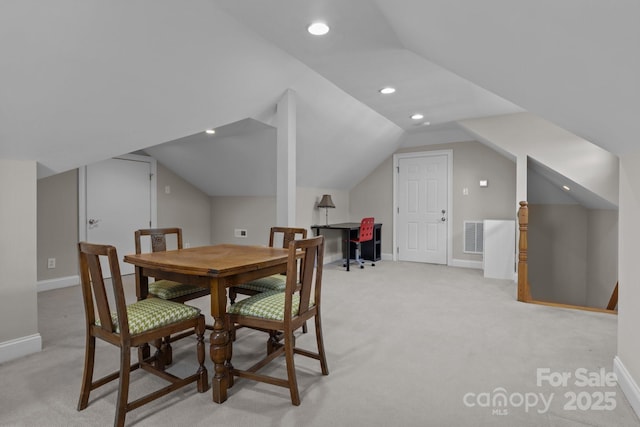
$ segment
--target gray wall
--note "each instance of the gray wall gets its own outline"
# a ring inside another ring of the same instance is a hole
[[[268,241],[268,229],[276,223],[275,197],[209,197],[158,162],[157,174],[158,227],[179,226],[183,228],[185,242],[193,246],[225,242],[244,244],[266,245]],[[479,142],[463,142],[452,144],[427,146],[403,150],[398,152],[439,150],[444,148],[453,150],[454,220],[453,230],[454,258],[480,260],[481,256],[462,253],[462,220],[467,219],[514,219],[515,205],[514,163]],[[77,189],[77,171],[75,170],[38,180],[38,281],[77,275],[77,260],[76,249],[78,222]],[[296,226],[307,227],[324,221],[324,210],[318,210],[314,205],[324,192],[332,195],[337,207],[329,211],[330,222],[358,221],[364,216],[374,215],[377,222],[382,222],[382,255],[388,257],[392,255],[393,185],[392,157],[389,157],[366,178],[349,192],[337,189],[298,189],[298,195],[305,200],[304,213],[299,205]],[[341,251],[340,236],[328,236],[326,261],[339,259]],[[236,238],[233,231],[237,228],[247,229],[247,238]],[[481,178],[489,180],[489,188],[480,190],[477,180]],[[47,269],[47,258],[56,257],[56,269]],[[464,185],[470,188],[470,196],[461,196]],[[164,192],[169,185],[170,193]]]
[[[313,232],[310,228],[311,225],[322,225],[326,223],[327,218],[325,214],[327,211],[323,208],[317,208],[317,204],[321,199],[323,194],[330,194],[334,203],[335,208],[328,209],[328,218],[329,223],[339,223],[355,221],[350,214],[350,195],[348,191],[343,189],[320,188],[304,187],[298,187],[296,193],[296,226],[308,228],[308,235],[312,236]],[[342,259],[342,232],[325,230],[321,232],[325,237],[325,246],[324,263],[336,261]]]
[[[76,169],[38,180],[37,185],[37,276],[39,281],[77,275],[77,269],[78,257],[77,253],[78,231],[78,171]],[[48,269],[47,264],[48,258],[56,258],[56,269]]]
[[[276,224],[276,196],[260,197],[226,197],[211,197],[211,244],[228,243],[233,243],[247,245],[268,245],[270,227]],[[243,238],[235,237],[234,232],[235,228],[247,230],[247,236]]]
[[[37,198],[38,202],[37,229],[38,252],[37,257],[37,281],[58,279],[77,275],[78,207],[78,182],[77,169],[37,180]],[[193,246],[210,244],[211,223],[210,198],[205,194],[173,173],[165,167],[158,163],[157,172],[157,227],[179,226],[183,228],[185,243],[189,243]],[[47,258],[56,258],[56,269],[47,269]],[[165,186],[170,186],[170,194],[165,193]]]
[[[587,247],[587,282],[586,305],[594,307],[606,307],[615,286],[618,281],[618,211],[608,210],[588,210]]]
[[[530,204],[529,209],[528,250],[528,264],[529,280],[533,299],[554,302],[586,306],[587,229],[588,223],[587,210],[578,205],[542,205]]]
[[[382,223],[381,235],[382,243],[381,251],[383,256],[388,258],[392,256],[393,230],[392,226],[393,218],[393,160],[390,156],[376,168],[373,172],[350,191],[349,214],[350,221],[357,222],[364,217],[374,216],[376,223]]]
[[[276,196],[256,197],[211,197],[211,244],[224,243],[233,243],[251,245],[268,245],[270,227],[276,225]],[[336,207],[328,210],[329,223],[345,222],[353,220],[349,213],[349,195],[346,190],[325,188],[316,188],[296,187],[296,218],[292,226],[307,228],[309,237],[313,235],[310,225],[325,224],[325,210],[316,207],[323,194],[330,194]],[[342,242],[340,232],[322,232],[325,236],[325,262],[331,262],[342,258]],[[234,237],[234,229],[247,229],[247,238]]]
[[[211,205],[210,198],[204,193],[174,173],[163,165],[158,162],[157,167],[157,227],[181,227],[183,231],[183,241],[185,245],[196,246],[207,245],[211,243],[210,237],[211,233]],[[168,185],[171,193],[166,193],[165,189]]]
[[[398,150],[397,153],[433,151],[447,149],[453,151],[453,196],[452,229],[453,259],[481,261],[483,256],[463,253],[463,220],[501,219],[516,219],[517,210],[515,173],[516,167],[514,162],[481,143],[474,141],[435,145],[419,146]],[[392,255],[393,217],[393,156],[387,159],[366,178],[350,191],[350,217],[355,221],[364,216],[374,215],[376,222],[382,222],[382,255]],[[479,179],[489,180],[489,187],[479,188]],[[469,195],[463,196],[464,187],[469,188]]]
[[[579,205],[557,204],[553,205],[529,204],[529,217],[528,242],[529,279],[533,299],[569,304],[605,308],[617,281],[617,248],[618,212],[611,210],[590,210]]]

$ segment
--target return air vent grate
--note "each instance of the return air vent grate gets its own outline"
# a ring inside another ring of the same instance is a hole
[[[483,254],[483,221],[468,221],[464,221],[464,253]]]

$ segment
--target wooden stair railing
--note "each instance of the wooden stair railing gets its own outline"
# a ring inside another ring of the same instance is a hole
[[[616,309],[618,302],[618,281],[615,286],[607,306],[607,310],[616,310]]]
[[[518,209],[519,231],[518,278],[518,284],[517,297],[518,301],[555,307],[576,309],[599,312],[613,313],[617,313],[616,307],[618,300],[618,284],[616,284],[608,305],[606,309],[594,307],[589,307],[543,301],[534,300],[531,295],[531,287],[528,278],[528,226],[529,222],[528,205],[528,201],[521,201],[519,211]]]
[[[518,273],[518,301],[525,302],[531,301],[531,294],[528,279],[528,266],[527,262],[528,258],[528,242],[527,238],[528,230],[528,201],[521,201],[518,213],[519,227],[520,234],[519,239]]]

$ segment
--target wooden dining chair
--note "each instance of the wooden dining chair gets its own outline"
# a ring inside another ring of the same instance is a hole
[[[206,287],[202,287],[190,284],[186,284],[163,279],[149,283],[148,288],[148,292],[150,296],[174,302],[183,302],[202,297],[210,294],[210,289]],[[167,251],[167,236],[176,241],[174,245],[176,249],[183,249],[182,228],[173,227],[171,228],[140,229],[134,232],[136,254],[142,253],[143,236],[149,236],[150,243],[152,252]],[[171,343],[186,336],[190,335],[189,331],[185,333],[164,338],[162,353],[165,358],[164,362],[168,365],[172,363],[172,350]]]
[[[229,299],[231,304],[235,303],[238,294],[253,296],[264,292],[279,291],[285,291],[286,276],[282,274],[276,274],[266,277],[257,279],[240,285],[234,286],[229,288]],[[307,230],[303,228],[289,227],[271,227],[268,247],[273,247],[282,240],[282,248],[287,249],[290,242],[296,239],[305,239],[307,236]],[[302,326],[303,334],[308,332],[306,321]],[[235,327],[232,332],[232,340],[235,340]]]
[[[284,291],[285,287],[285,276],[281,274],[276,274],[264,278],[260,278],[246,283],[229,288],[229,299],[231,304],[234,304],[238,293],[241,294],[251,296],[264,292],[275,291]],[[303,228],[287,227],[271,227],[268,247],[272,247],[282,239],[282,248],[288,248],[290,242],[296,239],[305,239],[307,236],[307,230]]]
[[[266,357],[245,370],[230,367],[230,374],[235,376],[289,388],[292,405],[300,405],[300,399],[294,362],[294,353],[319,360],[322,374],[329,375],[324,348],[320,314],[324,245],[324,236],[318,236],[312,238],[292,241],[289,245],[285,291],[264,292],[242,300],[229,307],[227,314],[228,325],[241,325],[259,329],[272,331],[272,338],[279,332],[283,334],[283,342],[270,339]],[[317,353],[296,347],[294,332],[312,317],[315,321]],[[257,373],[257,371],[284,353],[286,363],[287,379]],[[301,267],[298,271],[298,260],[301,256]]]
[[[209,389],[207,371],[204,365],[205,355],[204,343],[205,321],[199,309],[183,304],[152,297],[126,306],[116,249],[112,246],[80,242],[78,246],[81,283],[86,319],[86,345],[83,378],[77,410],[82,410],[87,407],[90,391],[119,378],[118,394],[114,426],[124,426],[126,413],[184,386],[196,381],[198,392],[205,392]],[[180,378],[164,370],[163,356],[157,354],[145,359],[141,357],[142,351],[138,351],[139,361],[131,365],[131,348],[159,342],[160,338],[186,330],[192,330],[196,335],[197,340],[196,349],[198,367],[195,373],[185,378]],[[120,348],[120,370],[94,381],[93,379],[96,345],[96,337]],[[130,372],[140,368],[169,382],[169,385],[130,402],[129,397]],[[111,274],[111,296],[116,310],[112,310],[99,258],[107,259]]]
[[[177,302],[182,302],[208,295],[210,292],[209,288],[188,284],[184,284],[167,280],[158,280],[148,284],[149,294],[156,297]],[[167,236],[175,236],[175,249],[183,249],[182,229],[177,227],[168,228],[140,229],[134,232],[136,254],[142,253],[142,236],[149,236],[152,252],[167,251]]]

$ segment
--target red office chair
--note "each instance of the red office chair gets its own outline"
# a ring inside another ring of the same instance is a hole
[[[362,251],[361,248],[361,244],[364,242],[373,240],[374,218],[372,217],[367,217],[362,219],[359,231],[359,234],[357,238],[349,240],[349,245],[354,244],[356,245],[356,261],[360,266],[360,268],[364,268],[364,261],[361,256]],[[344,266],[346,266],[350,262],[349,258],[345,261]],[[372,266],[376,265],[372,262]],[[349,251],[350,253],[350,246]]]

